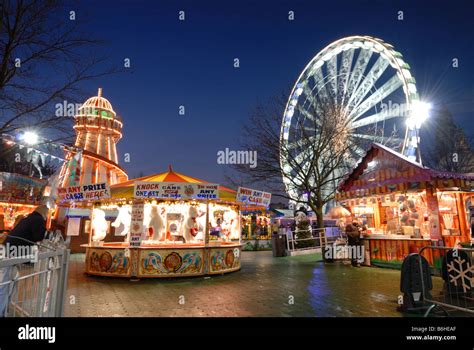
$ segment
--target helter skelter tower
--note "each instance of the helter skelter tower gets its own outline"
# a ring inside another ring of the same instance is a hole
[[[119,166],[116,145],[122,136],[121,132],[123,125],[121,118],[114,111],[111,104],[106,98],[102,97],[102,89],[98,88],[98,95],[90,98],[79,108],[77,115],[75,115],[75,123],[74,128],[76,132],[76,138],[74,146],[78,150],[70,154],[70,161],[66,164],[63,170],[63,174],[62,187],[95,183],[106,182],[111,185],[128,180],[126,172]]]

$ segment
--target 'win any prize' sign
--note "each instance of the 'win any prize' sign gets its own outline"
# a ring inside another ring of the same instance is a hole
[[[66,200],[67,201],[95,200],[110,198],[110,189],[108,183],[98,183],[96,184],[91,184],[79,186],[73,186],[58,188],[58,197],[60,201]]]
[[[271,200],[271,193],[260,191],[242,187],[239,186],[237,194],[237,201],[249,205],[254,205],[263,206],[268,208],[270,204]]]
[[[219,195],[218,184],[181,183],[163,182],[135,182],[134,189],[134,198],[150,198],[173,199],[218,199]]]

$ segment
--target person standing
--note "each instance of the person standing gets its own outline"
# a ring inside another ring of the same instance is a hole
[[[31,247],[37,242],[44,240],[46,229],[46,222],[48,214],[48,208],[44,205],[40,205],[32,213],[20,220],[10,233],[7,236],[3,244],[7,247],[6,251],[10,251],[10,247]],[[0,317],[4,316],[7,308],[12,289],[9,282],[17,272],[16,268],[11,266],[0,269]],[[26,251],[26,249],[17,249],[17,251]]]
[[[354,220],[346,226],[346,234],[348,238],[348,244],[351,250],[351,262],[352,266],[356,267],[360,267],[360,263],[357,254],[360,250],[361,242],[361,237],[360,239],[361,232],[359,226],[358,220]]]

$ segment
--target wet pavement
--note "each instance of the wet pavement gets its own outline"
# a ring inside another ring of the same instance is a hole
[[[185,279],[166,279],[131,281],[127,279],[116,279],[84,275],[84,254],[75,254],[71,256],[65,316],[241,316],[402,316],[396,309],[399,292],[400,272],[396,270],[369,267],[355,268],[340,262],[329,264],[318,262],[318,256],[308,256],[273,258],[271,252],[242,252],[242,269],[237,272],[220,276]]]

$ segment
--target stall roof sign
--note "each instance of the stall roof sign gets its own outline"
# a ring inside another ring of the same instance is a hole
[[[134,185],[134,198],[145,198],[168,199],[186,199],[209,200],[214,200],[219,199],[219,185],[210,183],[184,183],[176,182],[178,183],[170,182],[143,182],[137,181]]]
[[[271,198],[271,193],[261,191],[243,187],[239,187],[237,193],[237,202],[239,202],[248,205],[253,205],[260,206],[268,208],[270,206]]]
[[[436,187],[440,188],[451,187],[467,187],[474,178],[474,174],[463,174],[441,171],[430,169],[410,160],[404,156],[384,146],[377,143],[373,143],[365,155],[357,165],[338,185],[338,193],[344,193],[353,192],[357,196],[356,190],[363,191],[362,195],[377,194],[377,188],[383,193],[389,192],[397,189],[397,185],[408,184],[414,189],[421,188],[424,182],[436,182]],[[402,185],[400,190],[407,190]]]

